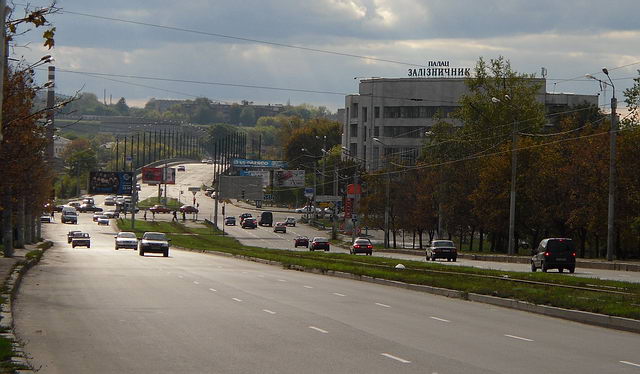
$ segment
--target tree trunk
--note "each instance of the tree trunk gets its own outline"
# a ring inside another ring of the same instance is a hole
[[[392,231],[393,237],[393,248],[396,249],[397,247],[397,231],[395,230]]]
[[[25,226],[26,222],[25,215],[25,197],[19,197],[18,199],[16,213],[16,221],[17,236],[15,246],[15,248],[24,248],[25,240]]]
[[[483,228],[480,228],[479,233],[479,252],[483,252],[484,242],[484,232]]]
[[[38,218],[35,222],[34,229],[34,243],[40,242],[42,237],[42,225],[40,220]]]
[[[28,213],[25,218],[25,244],[33,244],[33,240],[32,229],[34,222],[32,214]]]
[[[419,237],[419,249],[423,249],[423,231],[421,230],[418,231]]]
[[[416,235],[415,229],[414,231],[413,229],[412,245],[412,249],[415,249]]]
[[[4,191],[2,204],[3,208],[2,215],[2,231],[3,235],[4,257],[13,257],[13,237],[12,214],[12,209],[11,196],[10,189]]]

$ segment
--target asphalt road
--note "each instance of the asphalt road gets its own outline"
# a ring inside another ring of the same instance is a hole
[[[366,283],[286,270],[276,267],[224,257],[173,250],[168,258],[153,254],[142,257],[132,250],[113,250],[113,228],[96,226],[87,214],[81,214],[79,225],[47,224],[44,233],[56,243],[45,255],[41,263],[25,276],[14,306],[16,332],[33,364],[43,373],[467,373],[640,373],[640,335],[601,328],[470,302]],[[92,233],[92,249],[70,247],[66,242],[66,231],[78,228]]]

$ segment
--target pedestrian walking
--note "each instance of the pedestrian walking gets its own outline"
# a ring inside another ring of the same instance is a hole
[[[182,219],[184,223],[186,220],[186,215],[185,211],[182,211]]]
[[[174,209],[173,214],[172,222],[178,222],[177,215],[177,210],[176,212]]]
[[[145,221],[147,220],[147,211],[145,208],[143,216]]]
[[[155,221],[155,211],[152,211],[152,220]]]

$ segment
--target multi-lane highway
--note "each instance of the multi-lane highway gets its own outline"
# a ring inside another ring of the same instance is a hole
[[[45,235],[56,244],[25,277],[15,304],[16,332],[33,364],[42,373],[437,373],[639,373],[640,369],[637,348],[640,344],[640,335],[601,328],[480,304],[383,286],[298,272],[224,257],[173,250],[167,259],[158,255],[139,256],[134,250],[113,250],[113,227],[99,227],[91,221],[91,214],[81,214],[79,225],[45,224]],[[66,233],[71,228],[85,230],[92,234],[92,248],[72,248],[66,242]]]

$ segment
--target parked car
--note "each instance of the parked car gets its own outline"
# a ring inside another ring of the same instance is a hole
[[[295,227],[296,225],[296,219],[293,217],[287,217],[285,221],[285,225]]]
[[[100,207],[98,207],[92,204],[85,204],[87,203],[80,205],[77,209],[78,211],[82,213],[87,212],[101,212],[104,210]]]
[[[140,184],[136,184],[136,189],[137,191],[141,191],[141,185]]]
[[[177,167],[177,171],[184,171],[182,172],[186,171],[186,169],[184,165],[180,165]]]
[[[445,258],[449,261],[457,261],[457,249],[453,241],[449,240],[432,240],[429,246],[426,250],[426,261],[430,260],[434,261],[439,258]]]
[[[243,222],[245,218],[251,218],[252,216],[252,214],[250,213],[243,213],[239,216],[241,225],[242,223]]]
[[[367,255],[372,255],[373,249],[373,245],[370,240],[371,239],[365,238],[355,238],[354,242],[350,248],[350,254],[364,253]]]
[[[287,226],[286,225],[284,222],[276,222],[273,228],[274,233],[275,232],[279,232],[286,233]]]
[[[260,216],[259,222],[258,222],[260,226],[273,226],[273,213],[270,211],[263,211]]]
[[[103,213],[103,215],[111,219],[114,218],[119,218],[119,212],[118,212],[114,210],[110,210]]]
[[[235,226],[236,224],[236,218],[233,216],[227,216],[225,219],[225,225],[231,225]]]
[[[254,229],[258,227],[256,219],[252,218],[248,217],[250,218],[246,218],[242,221],[241,226],[243,229],[246,228],[252,228]]]
[[[312,251],[319,250],[329,251],[330,249],[330,245],[328,239],[323,237],[314,237],[311,242],[310,246],[310,250]]]
[[[304,207],[295,209],[295,212],[298,213],[320,213],[322,210],[320,208],[316,208],[312,206],[306,206]]]
[[[66,205],[71,206],[73,206],[71,207],[78,208],[81,204],[82,206],[82,203],[77,201],[73,202],[70,202]]]
[[[205,196],[211,197],[213,192],[214,192],[214,189],[210,188],[207,188],[205,191]]]
[[[109,218],[105,215],[99,215],[96,221],[98,225],[109,225]]]
[[[40,220],[43,223],[53,223],[53,216],[52,218],[50,214],[43,214],[45,215],[41,215]]]
[[[115,240],[115,250],[122,248],[129,248],[135,250],[137,250],[138,245],[138,241],[135,233],[131,232],[121,232],[114,236]]]
[[[188,214],[195,213],[197,214],[199,210],[195,207],[190,205],[184,205],[179,208],[179,211],[182,213]]]
[[[82,232],[78,230],[71,230],[73,231],[69,231],[67,235],[68,244],[70,244],[72,242],[72,238],[76,235],[82,234]]]
[[[294,239],[294,247],[296,248],[299,246],[303,246],[307,248],[308,248],[309,244],[309,238],[305,236],[299,236]]]
[[[159,205],[157,204],[148,209],[150,212],[155,213],[170,213],[171,211],[172,210],[162,205]]]
[[[576,251],[572,239],[568,238],[548,238],[542,240],[536,248],[532,250],[531,269],[533,273],[539,268],[544,272],[550,269],[557,269],[561,274],[565,268],[571,273],[575,273],[576,259]]]
[[[139,244],[139,255],[143,257],[146,252],[155,253],[162,253],[164,257],[168,257],[169,253],[170,240],[166,237],[164,233],[156,232],[145,232],[142,237]]]
[[[85,246],[89,249],[91,244],[90,239],[90,235],[87,233],[81,232],[73,235],[71,243],[73,249],[74,248],[78,246]]]

